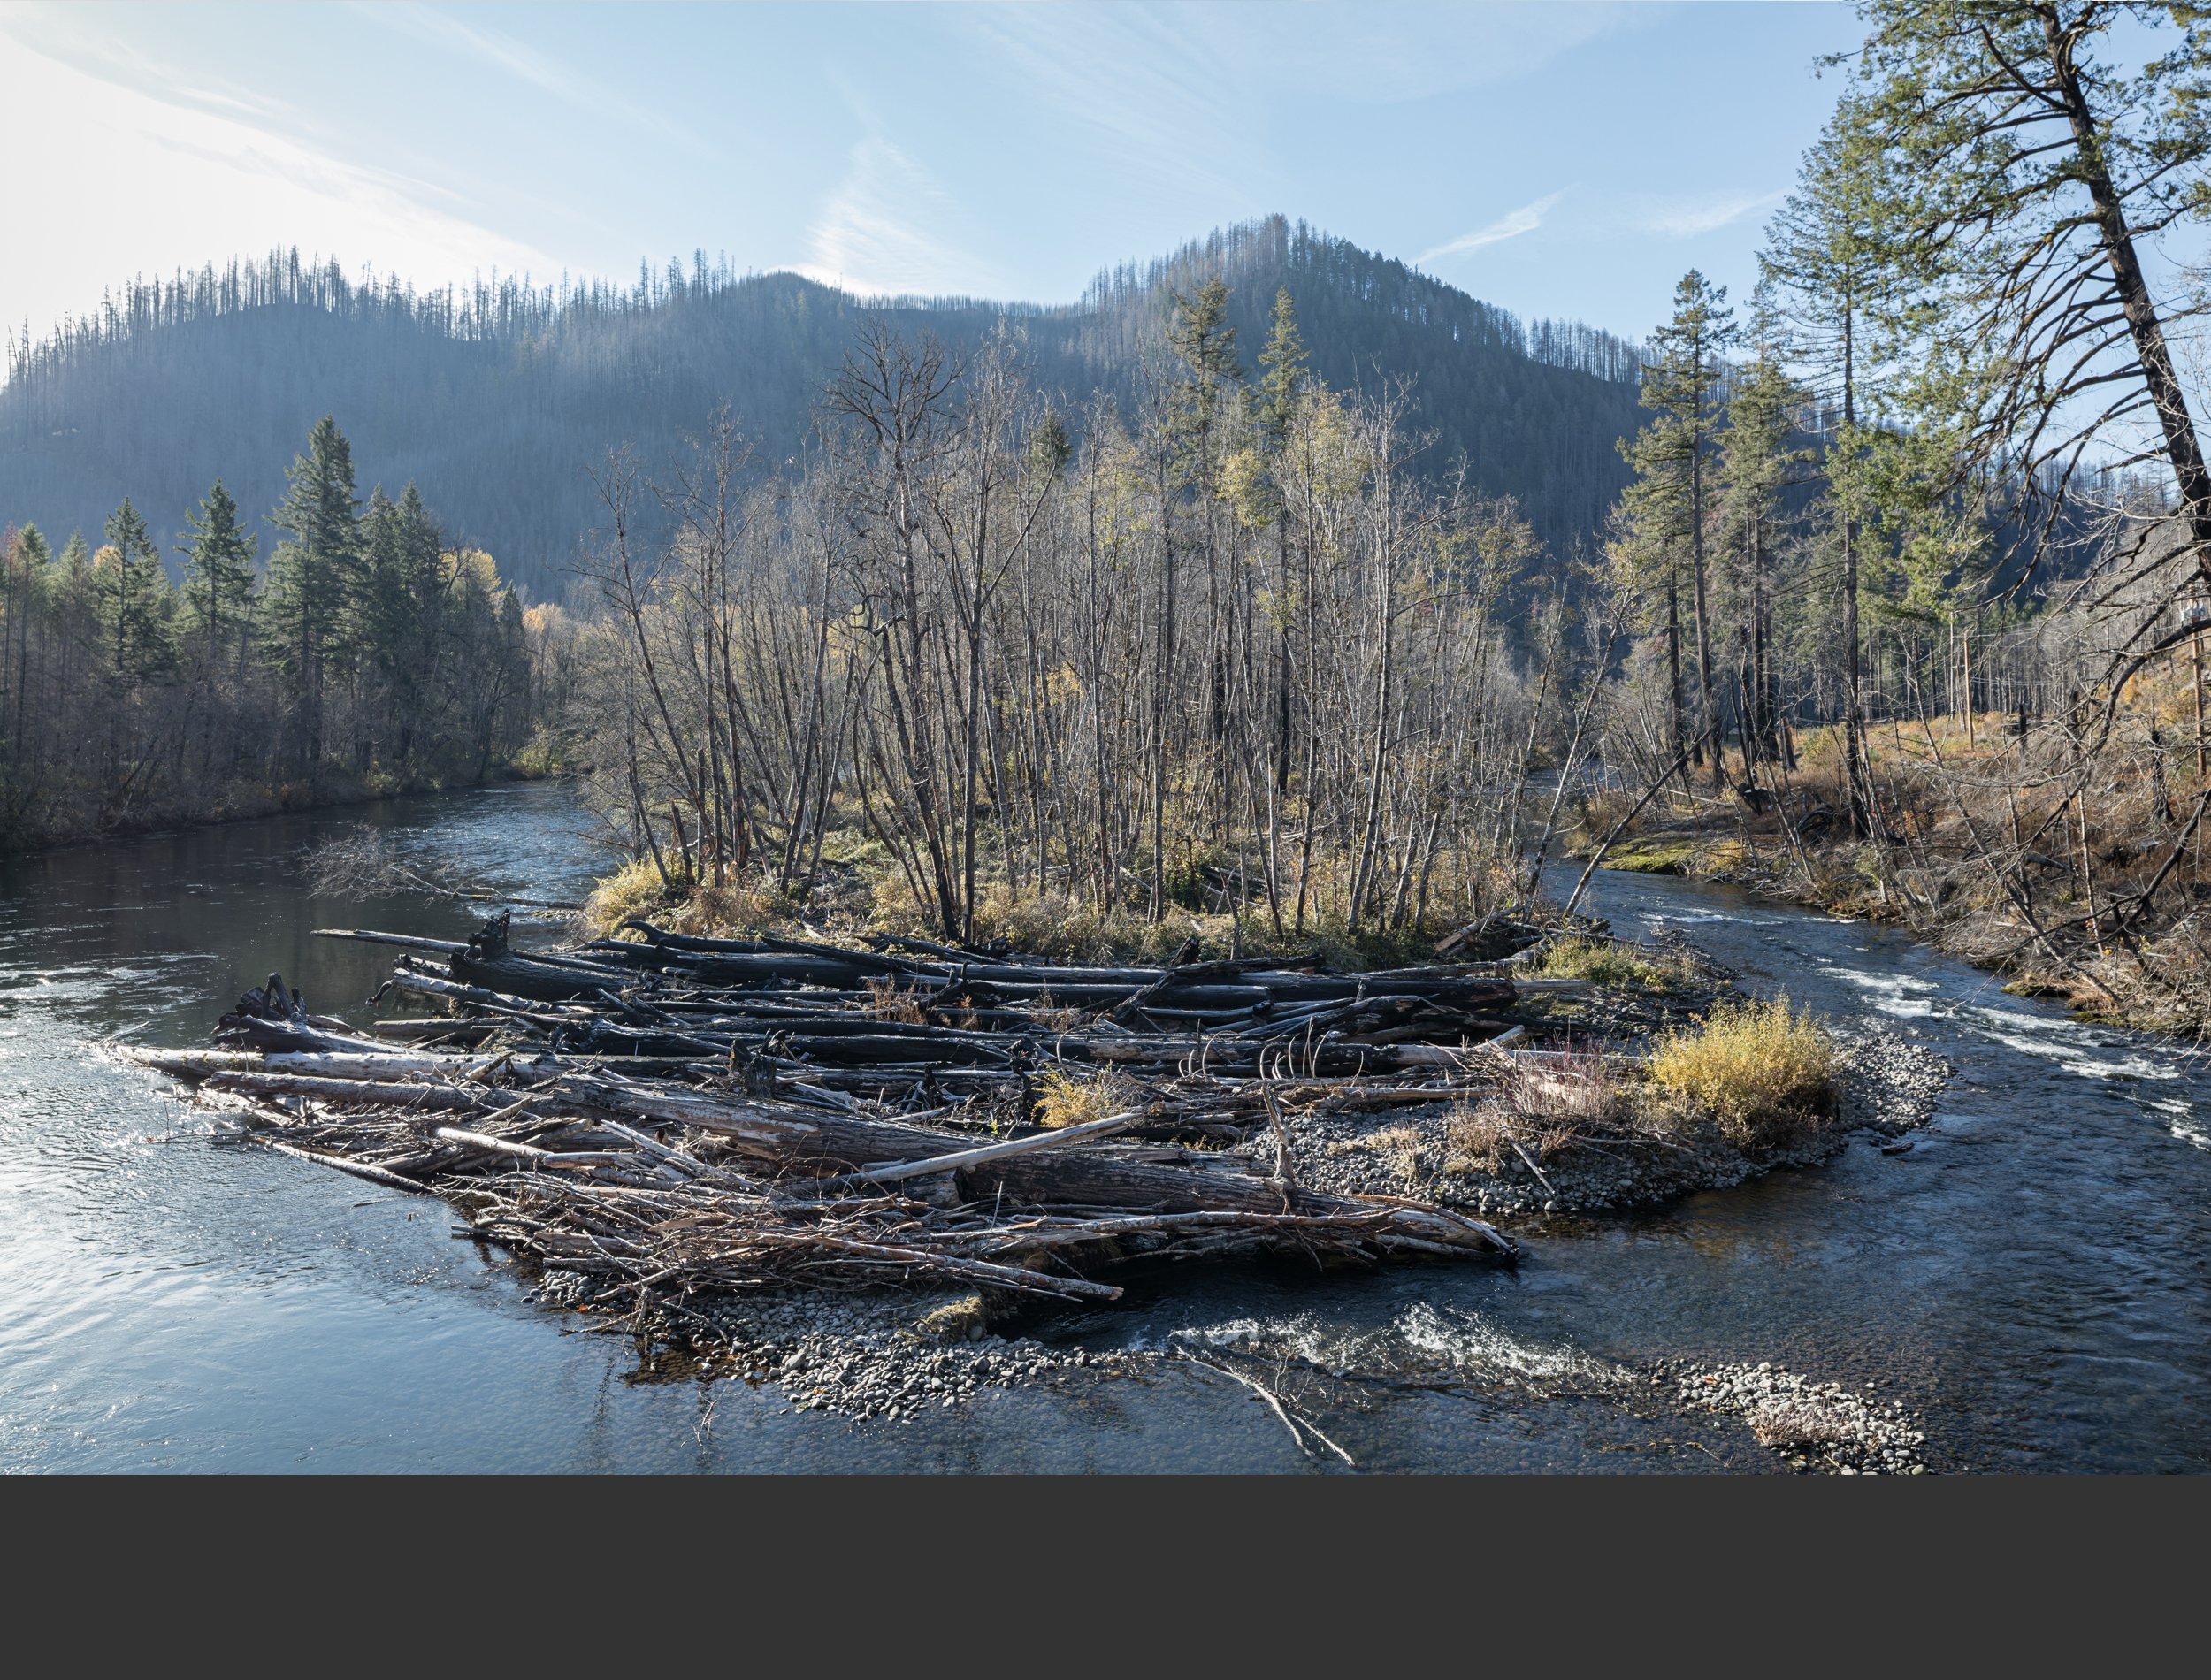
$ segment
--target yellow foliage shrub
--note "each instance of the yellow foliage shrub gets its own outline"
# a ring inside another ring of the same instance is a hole
[[[1138,1105],[1123,1082],[1108,1071],[1086,1078],[1055,1069],[1048,1070],[1040,1084],[1035,1115],[1037,1125],[1052,1130],[1105,1119]]]
[[[1647,1071],[1649,1081],[1671,1096],[1710,1114],[1730,1141],[1742,1146],[1771,1146],[1823,1125],[1834,1106],[1835,1050],[1832,1041],[1806,1011],[1793,1012],[1785,994],[1771,999],[1721,1004],[1695,1027],[1673,1029],[1658,1037]]]

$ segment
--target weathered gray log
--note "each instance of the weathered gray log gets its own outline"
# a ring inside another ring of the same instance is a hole
[[[1125,1131],[1142,1117],[1132,1111],[1088,1122],[919,1160],[872,1165],[851,1176],[848,1181],[887,1184],[942,1172],[962,1171],[1010,1157],[1067,1146]]]

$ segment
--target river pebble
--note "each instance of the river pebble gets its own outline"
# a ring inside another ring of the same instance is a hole
[[[1741,1417],[1756,1441],[1801,1471],[1822,1470],[1840,1475],[1924,1474],[1926,1466],[1917,1453],[1926,1439],[1916,1415],[1902,1406],[1834,1382],[1819,1382],[1772,1363],[1716,1365],[1660,1361],[1650,1367],[1652,1383],[1671,1386],[1675,1399],[1686,1408]]]
[[[790,1409],[840,1415],[856,1420],[897,1424],[928,1412],[958,1409],[1000,1390],[1106,1374],[1125,1362],[1122,1355],[1057,1347],[993,1328],[994,1310],[978,1296],[890,1293],[825,1296],[789,1295],[739,1303],[718,1312],[714,1363],[755,1387],[769,1386],[779,1390]]]

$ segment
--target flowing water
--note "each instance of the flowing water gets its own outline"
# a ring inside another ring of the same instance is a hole
[[[1146,1376],[995,1395],[918,1422],[861,1424],[789,1409],[775,1387],[640,1373],[630,1345],[532,1303],[496,1255],[459,1240],[442,1206],[256,1149],[225,1144],[158,1081],[98,1053],[97,1040],[201,1044],[223,1006],[275,968],[323,1011],[353,1014],[389,966],[374,948],[309,939],[310,927],[363,924],[452,935],[466,913],[432,901],[310,899],[296,867],[307,844],[365,820],[389,829],[415,859],[488,872],[504,891],[571,897],[604,863],[564,790],[538,784],[89,846],[0,864],[0,1466],[11,1470],[1295,1470],[1307,1462],[1243,1386],[1181,1361]],[[1282,1265],[1149,1279],[1116,1309],[1037,1321],[1031,1333],[1095,1348],[1282,1347],[1388,1378],[1304,1387],[1306,1408],[1364,1468],[1417,1470],[1776,1470],[1737,1422],[1671,1413],[1641,1367],[1657,1357],[1775,1363],[1898,1399],[1923,1413],[1934,1469],[2198,1470],[2211,1466],[2211,1069],[2159,1040],[2080,1024],[1887,930],[1821,918],[1681,881],[1605,875],[1595,905],[1626,933],[1676,925],[1758,989],[1780,988],[1825,1012],[1875,1018],[1947,1055],[1959,1071],[1932,1126],[1900,1155],[1856,1142],[1832,1165],[1695,1197],[1659,1214],[1534,1233],[1517,1271],[1444,1266],[1320,1277]]]

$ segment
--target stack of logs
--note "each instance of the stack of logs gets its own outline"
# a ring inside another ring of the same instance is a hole
[[[434,1191],[461,1210],[474,1231],[545,1270],[582,1274],[579,1299],[654,1330],[710,1329],[714,1298],[759,1287],[924,1283],[1098,1300],[1121,1293],[1099,1274],[1135,1257],[1207,1257],[1273,1251],[1366,1264],[1410,1256],[1511,1259],[1513,1245],[1485,1223],[1425,1203],[1314,1194],[1294,1182],[1285,1128],[1305,1106],[1448,1102],[1480,1088],[1486,1062],[1526,1032],[1526,994],[1575,984],[1508,979],[1474,964],[1337,975],[1278,962],[1214,962],[1153,968],[1086,968],[888,938],[866,951],[788,939],[691,939],[637,924],[638,940],[600,940],[570,952],[516,951],[502,917],[464,943],[337,929],[407,951],[385,989],[438,999],[450,1014],[354,1028],[318,1014],[273,974],[220,1021],[213,1050],[130,1052],[238,1115],[256,1142],[394,1187]],[[1085,1093],[1098,1117],[1052,1127],[1044,1091]],[[1260,1150],[1225,1150],[1259,1129]]]

